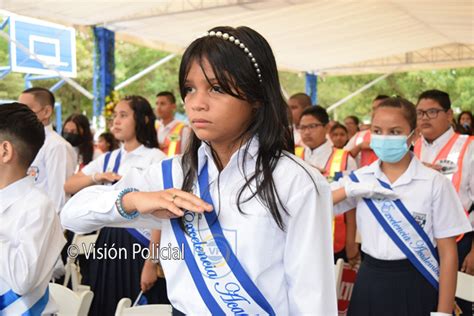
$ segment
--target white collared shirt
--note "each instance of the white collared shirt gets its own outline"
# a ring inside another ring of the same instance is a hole
[[[54,266],[66,241],[63,235],[61,224],[53,203],[44,192],[35,187],[33,179],[27,176],[0,190],[0,296],[9,289],[26,299],[34,297],[41,297],[45,292],[52,275]],[[22,307],[15,303],[2,311],[2,315],[19,315]],[[54,307],[51,303],[44,312],[54,312]]]
[[[232,156],[227,166],[219,173],[208,146],[203,144],[198,151],[199,171],[205,162],[209,163],[210,192],[226,237],[233,244],[237,258],[278,315],[337,315],[331,233],[332,203],[329,186],[323,177],[294,156],[281,158],[273,172],[274,181],[281,200],[289,212],[290,216],[282,214],[286,228],[285,232],[279,229],[268,210],[255,198],[240,205],[246,214],[240,213],[237,207],[236,197],[244,181],[241,164],[245,145]],[[158,191],[163,189],[161,164],[155,164],[144,172],[131,172],[113,187],[95,186],[87,188],[72,197],[62,214],[62,222],[67,228],[77,232],[87,232],[106,226],[162,228],[161,245],[178,246],[169,220],[160,220],[150,215],[141,215],[132,221],[122,218],[115,208],[114,203],[121,189],[128,187],[135,187],[142,191]],[[176,260],[163,260],[162,264],[168,282],[168,296],[174,307],[187,314],[210,314],[199,294],[184,261]],[[246,171],[249,175],[255,168],[258,141],[254,139],[250,146],[246,162]],[[173,178],[175,187],[181,188],[182,178],[181,157],[173,159]],[[219,175],[220,191],[216,183]]]
[[[115,162],[119,153],[121,153],[121,158],[119,168],[117,173],[122,176],[124,175],[134,168],[142,171],[148,168],[151,164],[156,163],[166,158],[166,155],[160,150],[156,148],[148,148],[142,145],[127,153],[122,144],[122,146],[111,153],[107,166],[106,172],[112,172],[114,167]],[[81,170],[86,175],[91,175],[95,173],[102,173],[106,154],[104,154],[92,161]]]
[[[158,139],[158,141],[160,145],[160,147],[165,143],[165,139],[168,137],[172,130],[176,125],[180,123],[185,123],[173,118],[173,121],[172,121],[166,125],[163,124],[161,120],[159,120],[159,127],[157,131]],[[191,130],[189,126],[185,125],[182,130],[181,134],[180,153],[184,153],[185,150],[191,133]]]
[[[474,202],[474,141],[471,141],[466,151],[463,159],[462,174],[459,195],[464,208],[468,210]],[[431,164],[440,152],[455,133],[453,129],[449,128],[447,131],[431,143],[427,142],[425,138],[421,137],[422,142],[420,160]],[[457,161],[453,163],[457,165]],[[474,221],[473,226],[474,228]]]
[[[34,160],[29,169],[28,174],[32,176],[35,180],[35,185],[46,193],[53,202],[57,211],[60,212],[67,199],[64,189],[64,185],[67,179],[75,173],[77,162],[77,155],[72,147],[69,143],[53,130],[52,125],[45,126],[45,141]]]
[[[320,169],[325,169],[331,155],[333,151],[333,146],[331,142],[327,141],[312,151],[309,147],[305,147],[304,152],[304,160],[311,165],[316,167]],[[354,160],[349,153],[346,170],[351,171],[357,169],[357,165]]]
[[[380,168],[380,159],[370,165],[359,169],[354,172],[361,183],[378,183],[377,178],[389,184],[418,223],[419,222],[435,246],[437,239],[451,237],[470,231],[471,227],[453,187],[448,179],[439,173],[423,165],[414,155],[407,169],[392,185]],[[362,250],[375,258],[382,260],[395,260],[406,259],[406,257],[383,229],[374,216],[363,199],[349,198],[333,206],[336,214],[356,208],[356,216],[357,226],[362,238]],[[333,190],[342,187],[346,181],[351,181],[347,176],[330,185]]]

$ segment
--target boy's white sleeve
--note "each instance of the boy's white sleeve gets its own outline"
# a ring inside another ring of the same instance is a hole
[[[55,211],[52,202],[48,200],[44,197],[36,200],[31,206],[31,210],[28,210],[22,225],[18,229],[14,239],[8,238],[0,233],[0,247],[1,251],[0,266],[0,278],[7,283],[16,294],[23,295],[38,287],[46,280],[50,279],[54,265],[59,258],[62,249],[66,242],[62,230],[59,218]],[[28,204],[23,206],[27,208]]]
[[[357,199],[348,197],[344,200],[334,205],[333,212],[334,210],[334,215],[337,215],[342,214],[346,212],[355,208],[356,208],[357,204]],[[343,188],[346,182],[348,181],[352,181],[348,176],[344,176],[337,181],[331,183],[331,190],[334,191],[338,189]]]
[[[141,171],[135,168],[131,170],[118,182],[112,186],[106,186],[100,185],[87,187],[76,194],[66,203],[61,214],[61,220],[63,227],[77,233],[85,233],[93,231],[106,226],[113,227],[148,228],[161,229],[161,220],[154,216],[150,215],[141,215],[131,220],[125,218],[120,215],[115,207],[115,203],[120,192],[126,188],[134,188],[140,191],[157,191],[162,190],[161,164],[153,164],[149,169]]]
[[[74,172],[75,165],[71,157],[68,153],[68,149],[65,144],[58,144],[50,149],[44,158],[47,177],[48,195],[53,202],[57,211],[60,212],[62,207],[65,202],[66,196],[64,189],[64,185],[66,181]]]
[[[337,303],[335,284],[335,273],[333,261],[332,228],[332,205],[331,192],[327,183],[322,178],[317,184],[317,193],[314,186],[305,188],[298,194],[292,195],[287,206],[290,213],[286,228],[287,236],[284,251],[284,265],[285,275],[288,285],[289,315],[337,315]]]
[[[432,203],[433,215],[433,236],[438,239],[457,236],[463,233],[471,232],[472,228],[471,225],[465,213],[460,200],[451,182],[445,177],[445,176],[438,174],[434,181],[433,190],[433,199]]]

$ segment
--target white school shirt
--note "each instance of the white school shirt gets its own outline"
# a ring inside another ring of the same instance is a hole
[[[333,146],[331,142],[327,141],[312,151],[309,147],[305,147],[304,152],[304,160],[311,165],[321,169],[325,169],[331,155],[333,151]],[[347,170],[350,171],[357,169],[357,165],[354,159],[349,154],[347,162]]]
[[[227,239],[234,244],[235,253],[244,268],[271,305],[277,315],[337,315],[332,244],[332,200],[329,186],[323,177],[294,156],[281,158],[273,172],[274,181],[282,201],[291,215],[282,215],[286,228],[285,232],[279,229],[269,212],[256,198],[240,205],[247,215],[242,214],[237,210],[236,196],[244,181],[241,169],[243,149],[234,153],[228,164],[220,173],[220,206],[219,202],[217,182],[218,172],[209,147],[204,143],[198,150],[199,171],[208,160],[209,168],[210,192],[215,206],[219,213],[219,220]],[[95,186],[87,188],[72,197],[62,214],[62,222],[68,229],[78,232],[87,232],[106,226],[162,228],[161,245],[178,246],[169,220],[160,220],[150,215],[141,215],[133,220],[128,220],[120,216],[114,205],[120,190],[127,187],[135,187],[142,191],[158,191],[163,189],[161,164],[155,164],[144,172],[131,172],[113,187]],[[210,313],[200,296],[184,261],[176,260],[163,260],[162,264],[167,280],[168,296],[173,306],[184,313],[198,315]],[[255,168],[259,141],[253,139],[246,162],[246,171],[249,175]],[[182,182],[181,157],[173,159],[172,167],[174,185],[179,188]]]
[[[160,146],[164,143],[166,138],[170,133],[173,128],[179,123],[185,123],[173,118],[173,121],[172,121],[166,125],[163,124],[161,120],[158,120],[159,124],[159,127],[157,131],[158,139]],[[191,130],[189,126],[185,125],[182,130],[181,134],[180,153],[184,153],[185,150],[191,133]]]
[[[467,211],[474,202],[474,143],[472,140],[466,151],[463,159],[462,174],[459,195],[462,204]],[[431,164],[442,149],[455,133],[453,129],[449,128],[447,131],[431,143],[427,142],[423,135],[421,138],[421,155],[420,160]],[[457,160],[455,163],[457,166]]]
[[[115,161],[119,152],[121,153],[121,159],[119,168],[117,173],[122,176],[129,172],[133,168],[140,170],[146,170],[151,164],[156,163],[166,158],[166,155],[160,150],[156,148],[148,148],[143,145],[140,146],[128,153],[123,146],[113,151],[110,156],[107,167],[106,172],[112,172],[114,167]],[[95,173],[102,173],[106,154],[104,154],[92,161],[81,170],[86,175],[91,175]]]
[[[353,171],[361,183],[378,183],[377,178],[389,184],[415,219],[424,229],[432,243],[436,246],[436,239],[451,237],[470,231],[471,227],[453,187],[448,179],[439,173],[423,165],[414,155],[407,169],[392,185],[380,168],[380,159],[367,166],[360,169]],[[348,198],[334,206],[334,210],[337,214],[356,208],[356,223],[362,239],[362,250],[371,256],[381,260],[394,260],[407,259],[403,253],[390,238],[376,219],[363,199]],[[347,176],[331,184],[333,190],[343,187],[345,181],[352,181]]]
[[[27,173],[35,179],[35,185],[44,191],[53,202],[56,210],[60,212],[67,199],[64,189],[64,185],[67,179],[73,175],[76,169],[77,160],[77,156],[72,146],[67,141],[54,131],[51,124],[45,127],[45,141],[34,160]]]
[[[27,176],[0,190],[0,296],[11,290],[25,299],[35,301],[44,295],[52,274],[54,266],[66,241],[63,234],[61,225],[53,203],[44,192],[36,188],[33,179]],[[17,301],[0,312],[1,315],[19,315],[26,311],[21,306],[21,301]],[[44,312],[51,313],[58,311],[51,298]]]

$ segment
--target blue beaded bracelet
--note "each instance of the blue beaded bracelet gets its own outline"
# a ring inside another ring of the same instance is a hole
[[[131,213],[127,213],[123,208],[123,198],[127,193],[134,192],[138,192],[138,190],[134,188],[126,188],[120,192],[116,201],[115,200],[115,205],[120,215],[125,218],[130,220],[135,218],[139,216],[139,213],[136,209],[135,211]]]

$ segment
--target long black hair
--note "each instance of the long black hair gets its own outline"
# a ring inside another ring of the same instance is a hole
[[[125,96],[121,101],[126,101],[134,112],[135,128],[135,132],[138,142],[149,148],[159,148],[155,124],[156,117],[150,104],[144,97],[135,95],[130,96]]]
[[[90,128],[90,124],[89,120],[85,115],[79,114],[71,114],[65,121],[63,125],[63,131],[65,125],[69,122],[73,122],[75,125],[81,140],[78,146],[79,155],[82,157],[82,161],[84,165],[88,164],[93,158],[94,147],[93,138]]]
[[[252,61],[244,50],[233,43],[222,38],[207,36],[196,39],[185,51],[181,62],[179,74],[179,83],[182,100],[186,97],[185,82],[192,63],[197,62],[203,70],[203,64],[206,59],[211,66],[218,82],[225,93],[248,102],[255,108],[252,120],[240,138],[243,143],[247,136],[258,136],[259,148],[256,163],[255,173],[245,176],[246,183],[240,188],[237,200],[237,204],[240,212],[244,214],[240,205],[257,196],[269,210],[277,225],[284,231],[284,225],[280,209],[288,214],[277,192],[273,176],[273,172],[280,158],[288,152],[294,152],[294,144],[293,135],[290,128],[287,104],[282,95],[275,58],[268,43],[259,33],[248,27],[215,27],[211,31],[226,33],[238,39],[245,44],[255,61]],[[182,164],[184,179],[182,187],[183,191],[191,191],[197,178],[198,158],[197,153],[202,141],[193,132],[182,159]],[[243,152],[244,156],[242,170],[246,170],[245,163],[250,143],[248,142]],[[242,201],[243,193],[247,188],[252,192],[251,196]],[[260,70],[261,81],[254,65],[256,61]],[[218,166],[222,167],[216,153],[214,157]],[[253,181],[256,185],[256,189],[250,188]]]

